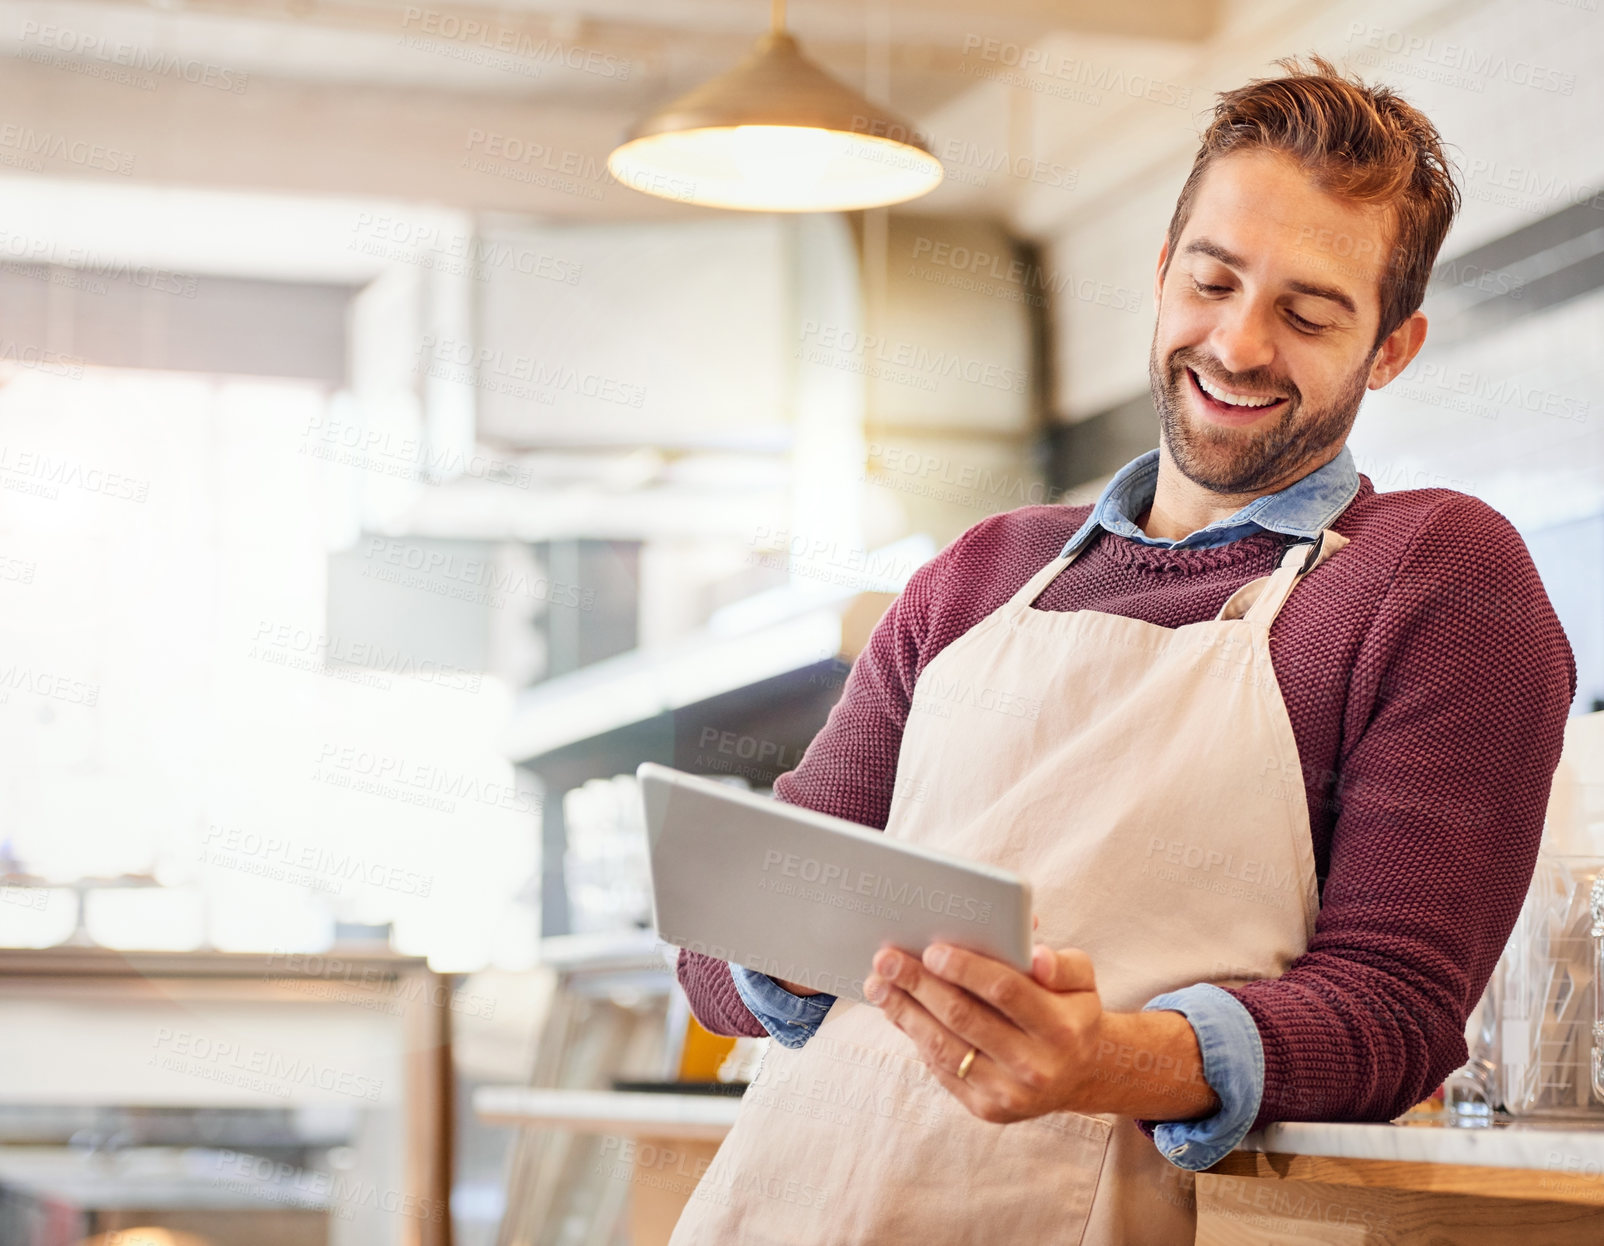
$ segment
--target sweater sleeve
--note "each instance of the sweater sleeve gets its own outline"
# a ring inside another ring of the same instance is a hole
[[[680,948],[676,966],[676,975],[686,995],[695,1019],[711,1033],[728,1036],[767,1037],[767,1032],[741,999],[731,975],[729,964],[702,953]]]
[[[1474,498],[1450,494],[1422,524],[1381,598],[1352,673],[1339,758],[1330,859],[1315,936],[1285,975],[1234,990],[1259,1027],[1265,1062],[1264,1095],[1255,1125],[1291,1120],[1388,1120],[1425,1098],[1467,1057],[1463,1030],[1513,927],[1531,879],[1576,677],[1572,653],[1524,544],[1508,521]]]
[[[853,664],[840,698],[795,770],[780,775],[775,784],[776,799],[883,830],[887,821],[902,734],[919,669],[932,600],[955,550],[964,536],[918,570],[872,632],[868,645]],[[762,1037],[767,1032],[741,999],[726,962],[681,949],[676,972],[699,1023],[716,1034]]]

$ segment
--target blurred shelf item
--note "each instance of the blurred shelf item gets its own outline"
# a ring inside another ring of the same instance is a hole
[[[85,877],[63,882],[48,881],[42,877],[15,868],[14,857],[0,857],[0,863],[12,862],[12,870],[0,876],[0,891],[8,893],[5,897],[23,903],[21,895],[56,890],[71,893],[75,900],[75,921],[73,930],[65,942],[71,946],[90,947],[102,946],[89,932],[86,917],[89,896],[95,892],[132,889],[145,890],[156,888],[160,885],[153,876],[146,874],[125,874],[107,877]]]
[[[248,1187],[253,1172],[300,1172],[298,1151],[333,1141],[344,1156],[325,1211],[277,1201],[280,1212],[303,1211],[322,1223],[317,1237],[285,1229],[261,1238],[203,1228],[184,1219],[194,1212],[178,1205],[135,1218],[88,1225],[84,1233],[152,1225],[196,1231],[218,1243],[314,1243],[318,1246],[446,1246],[450,1236],[449,1179],[452,1157],[450,1063],[452,985],[420,959],[365,947],[319,954],[121,951],[95,947],[0,950],[0,1012],[5,1016],[8,1059],[0,1062],[0,1100],[12,1125],[44,1143],[63,1124],[88,1112],[93,1127],[80,1139],[93,1148],[81,1171],[88,1182],[98,1173],[114,1186],[134,1162],[119,1156],[142,1153],[156,1169],[209,1149],[241,1161],[227,1173]],[[164,1145],[143,1148],[139,1133],[107,1133],[100,1125],[153,1113],[163,1116],[148,1136]],[[35,1165],[71,1170],[80,1151],[59,1146]],[[230,1123],[223,1135],[240,1150],[225,1152],[203,1134],[222,1114]],[[287,1118],[322,1129],[323,1139],[283,1136]],[[252,1138],[242,1122],[249,1111],[267,1113],[262,1136]],[[173,1186],[175,1201],[202,1187],[185,1181]],[[190,1111],[197,1135],[184,1139],[182,1114]],[[0,1234],[0,1241],[34,1246],[33,1238]],[[75,1238],[41,1240],[38,1246],[74,1246]],[[0,1168],[23,1152],[7,1145]]]
[[[210,1149],[153,1147],[97,1152],[59,1148],[6,1148],[0,1154],[0,1240],[11,1246],[75,1246],[86,1239],[124,1246],[155,1246],[161,1242],[238,1246],[326,1246],[330,1201],[288,1166],[242,1163],[235,1153]],[[147,1236],[129,1231],[148,1227]]]
[[[0,1155],[16,1153],[5,1148],[71,1146],[88,1150],[198,1146],[293,1159],[310,1151],[348,1146],[356,1132],[358,1108],[353,1104],[343,1109],[322,1108],[312,1113],[295,1108],[152,1107],[94,1104],[62,1105],[0,1103]]]
[[[563,991],[573,998],[605,999],[626,1007],[643,1000],[657,1001],[653,1006],[660,1006],[674,988],[669,949],[649,930],[630,930],[546,937],[540,943],[541,962],[560,973]]]
[[[78,1246],[213,1246],[211,1240],[183,1231],[172,1231],[158,1226],[137,1226],[133,1228],[112,1230],[85,1240]],[[280,1239],[274,1241],[274,1246],[290,1246]],[[233,1246],[244,1246],[235,1237]]]
[[[560,971],[652,968],[661,971],[665,969],[664,946],[651,929],[602,932],[549,936],[540,940],[539,957],[541,963]]]
[[[324,953],[261,953],[144,951],[63,945],[44,949],[0,949],[0,978],[50,976],[80,977],[187,978],[238,979],[259,989],[264,979],[329,979],[331,975],[345,981],[372,986],[393,981],[410,974],[429,973],[426,959],[365,947],[348,951],[337,946]]]
[[[570,927],[575,933],[625,931],[648,927],[652,918],[648,839],[638,781],[633,774],[621,774],[606,778],[593,778],[563,794],[563,813],[567,843],[563,866]]]
[[[613,1092],[627,1093],[671,1094],[739,1098],[746,1092],[748,1082],[695,1081],[667,1082],[633,1081],[622,1079],[614,1079]]]
[[[559,1128],[606,1136],[665,1137],[718,1141],[728,1133],[741,1104],[736,1095],[689,1094],[564,1090],[511,1087],[480,1087],[474,1094],[474,1109],[481,1119],[492,1123]]]
[[[527,763],[596,737],[826,662],[851,660],[862,650],[874,626],[914,570],[936,552],[928,536],[912,536],[875,551],[785,552],[773,556],[791,566],[793,583],[732,603],[716,613],[705,628],[668,645],[631,650],[536,685],[520,697],[505,740],[509,757]]]
[[[740,637],[701,636],[658,650],[635,650],[538,685],[520,696],[506,739],[506,750],[515,760],[531,761],[658,716],[835,658],[842,642],[842,612],[828,607]]]
[[[498,1241],[504,1244],[567,1241],[614,1243],[630,1215],[630,1181],[620,1178],[616,1142],[585,1128],[574,1129],[558,1118],[528,1119],[520,1109],[543,1096],[598,1095],[609,1101],[615,1079],[653,1080],[663,1075],[668,1054],[679,1060],[681,1040],[675,1026],[684,1006],[662,946],[651,931],[629,930],[549,937],[541,941],[541,961],[555,976],[526,1087],[479,1087],[472,1098],[477,1116],[481,1101],[496,1104],[498,1093],[517,1101],[518,1109],[496,1118],[497,1123],[520,1126],[507,1167],[507,1187]],[[640,1093],[639,1099],[660,1100],[666,1096]]]
[[[757,1040],[713,1034],[696,1021],[686,1000],[684,1009],[670,1014],[670,1034],[677,1032],[682,1036],[677,1050],[666,1051],[665,1071],[678,1084],[718,1084],[739,1081],[744,1084],[752,1079],[741,1058]],[[676,999],[684,1001],[684,991],[676,991]],[[614,1089],[629,1089],[615,1081]]]
[[[1445,1099],[1451,1114],[1470,1124],[1502,1117],[1604,1120],[1604,880],[1604,712],[1570,717],[1566,724],[1564,746],[1553,777],[1542,842],[1522,911],[1466,1030],[1470,1060],[1446,1079]]]

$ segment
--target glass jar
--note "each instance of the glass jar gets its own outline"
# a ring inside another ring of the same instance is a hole
[[[1591,1052],[1592,1086],[1595,1100],[1604,1102],[1604,875],[1594,878],[1591,889],[1591,923],[1594,1003]]]
[[[1496,1089],[1501,1109],[1512,1116],[1575,1116],[1604,1112],[1604,1070],[1601,1066],[1600,955],[1604,925],[1604,859],[1541,854],[1528,895],[1494,976],[1496,985],[1491,997],[1496,1009]]]

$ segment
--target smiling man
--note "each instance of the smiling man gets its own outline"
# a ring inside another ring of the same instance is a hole
[[[1214,1164],[1254,1126],[1282,1120],[1388,1120],[1427,1095],[1467,1056],[1462,1030],[1510,931],[1529,882],[1576,675],[1571,653],[1522,541],[1505,519],[1471,496],[1438,489],[1377,494],[1344,447],[1365,393],[1394,379],[1426,341],[1420,300],[1458,201],[1435,129],[1405,101],[1315,63],[1222,95],[1159,251],[1150,378],[1161,444],[1116,473],[1094,506],[1027,506],[980,522],[914,575],[854,666],[840,702],[777,797],[1022,873],[1032,881],[1040,941],[1029,974],[951,946],[879,953],[858,1006],[685,952],[679,974],[699,1018],[715,1030],[777,1039],[674,1237],[674,1243],[1187,1243],[1194,1233],[1190,1172]],[[991,693],[922,703],[917,691],[930,678]],[[1004,696],[1028,697],[1040,712],[1025,718],[988,709]]]

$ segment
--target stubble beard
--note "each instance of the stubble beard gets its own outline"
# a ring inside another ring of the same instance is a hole
[[[1301,391],[1288,379],[1263,369],[1237,374],[1228,373],[1215,359],[1187,346],[1174,350],[1162,364],[1158,358],[1156,333],[1149,359],[1150,385],[1165,445],[1179,470],[1196,484],[1224,495],[1263,491],[1297,475],[1299,465],[1316,461],[1348,435],[1363,399],[1374,353],[1364,361],[1328,406],[1305,413]],[[1208,379],[1248,391],[1268,391],[1288,396],[1286,408],[1269,428],[1235,429],[1189,420],[1182,388],[1191,384],[1185,373],[1189,366]]]

